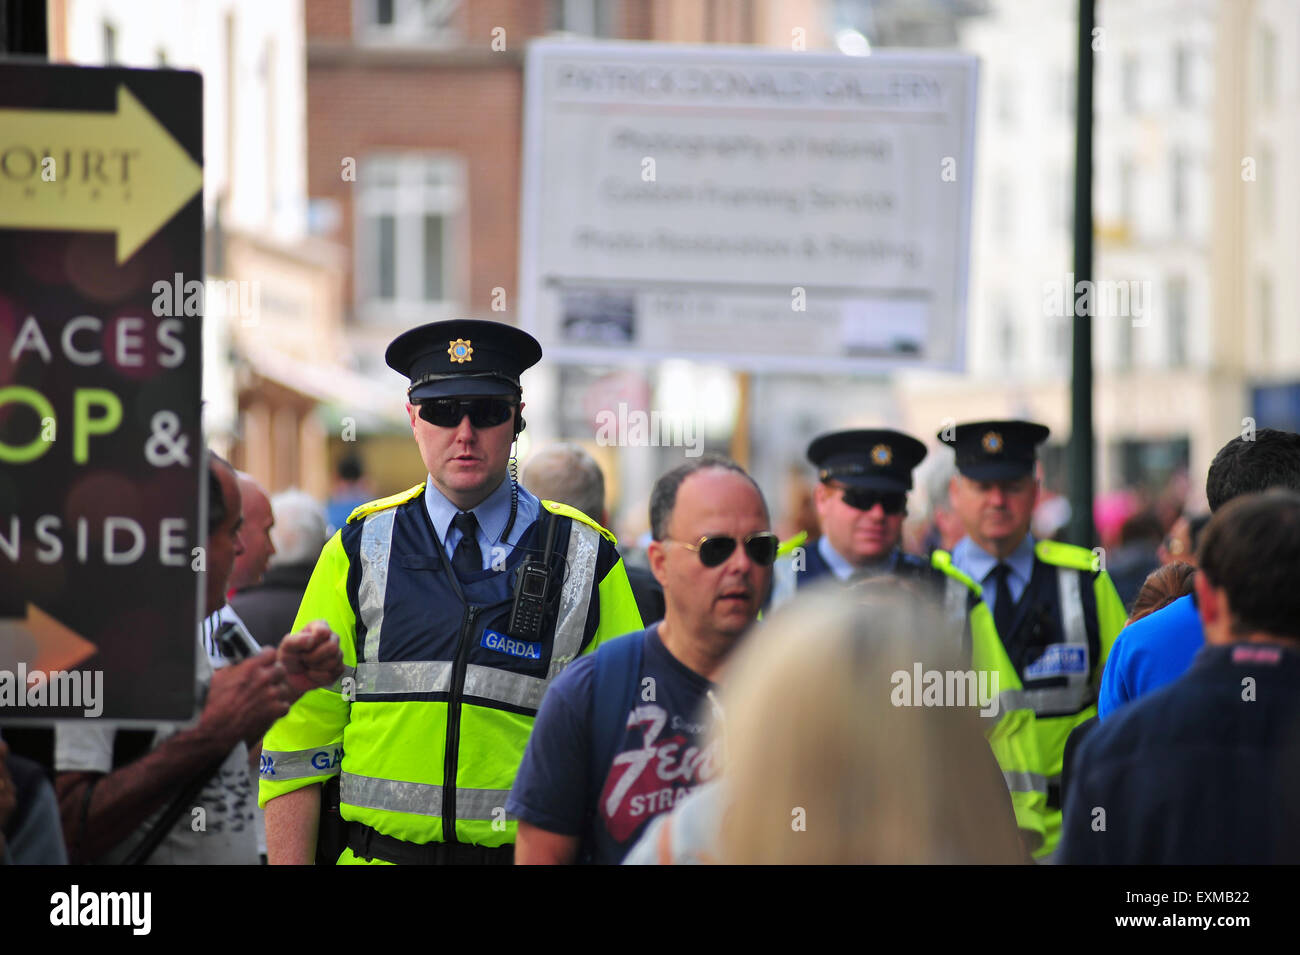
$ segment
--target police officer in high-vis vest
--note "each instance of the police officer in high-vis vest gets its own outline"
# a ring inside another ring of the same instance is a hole
[[[340,863],[511,863],[516,824],[504,808],[538,708],[549,682],[574,658],[611,638],[642,627],[614,537],[576,509],[535,498],[513,477],[512,444],[523,427],[520,374],[542,357],[534,338],[506,324],[460,319],[420,326],[396,338],[386,351],[386,363],[411,379],[405,408],[429,477],[407,491],[358,507],[325,546],[304,595],[297,621],[325,620],[339,636],[346,670],[337,686],[308,692],[264,737],[258,802],[265,807],[270,862],[311,862],[315,849],[322,785],[337,774],[339,813],[347,829]]]
[[[1033,711],[1039,763],[1035,771],[1046,794],[1045,842],[1035,856],[1049,858],[1059,839],[1061,821],[1060,778],[1065,741],[1073,728],[1096,714],[1097,691],[1108,653],[1126,618],[1122,603],[1097,554],[1082,547],[1048,541],[1035,541],[1029,531],[1039,490],[1035,473],[1036,449],[1050,434],[1048,427],[1031,422],[1012,420],[967,423],[940,432],[939,439],[954,448],[957,472],[950,485],[950,498],[968,533],[953,549],[950,562],[981,588],[983,599],[1018,681],[1008,695],[1008,705],[1019,704]]]
[[[926,560],[903,552],[900,545],[908,492],[912,487],[912,471],[928,453],[923,443],[901,432],[885,429],[828,432],[812,440],[806,455],[819,474],[814,499],[822,534],[814,545],[792,549],[776,563],[772,603],[774,607],[788,600],[798,588],[831,577],[847,583],[881,574],[928,578],[932,573]]]
[[[1037,755],[1033,733],[1025,728],[1034,717],[1002,692],[1016,688],[1016,674],[1000,644],[989,613],[980,600],[979,587],[952,565],[943,552],[930,561],[901,551],[902,527],[914,470],[928,454],[924,443],[899,431],[887,429],[860,429],[826,433],[812,440],[806,455],[817,470],[819,481],[814,497],[823,533],[814,546],[788,549],[775,566],[772,605],[779,605],[813,582],[836,579],[848,584],[874,576],[889,575],[915,582],[920,590],[942,604],[955,624],[954,635],[975,669],[997,674],[998,701],[986,724],[986,734],[1007,780],[1023,841],[1032,850],[1042,845],[1046,792],[1036,782]]]

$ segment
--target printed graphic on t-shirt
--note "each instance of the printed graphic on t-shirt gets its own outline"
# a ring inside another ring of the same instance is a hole
[[[702,725],[669,713],[656,704],[644,704],[629,712],[624,748],[614,759],[601,795],[600,814],[613,838],[621,843],[631,839],[638,829],[660,813],[668,811],[697,785],[712,779],[719,767],[712,747],[702,747],[700,740],[705,733]]]

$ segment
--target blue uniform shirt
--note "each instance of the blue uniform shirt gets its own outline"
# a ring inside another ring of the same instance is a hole
[[[952,564],[981,585],[983,589],[982,598],[991,613],[995,612],[997,589],[994,571],[999,561],[981,548],[969,537],[965,537],[952,549]],[[1034,561],[1034,538],[1027,534],[1015,551],[1004,560],[1010,568],[1007,580],[1012,599],[1018,603],[1032,576]]]
[[[835,550],[827,537],[824,535],[817,540],[817,551],[836,578],[842,581],[847,581],[856,574],[886,574],[895,572],[899,558],[900,549],[894,548],[883,561],[862,567],[855,567]]]
[[[1202,626],[1193,596],[1189,594],[1174,601],[1165,607],[1127,626],[1119,635],[1110,652],[1102,679],[1098,703],[1098,715],[1103,720],[1121,706],[1170,683],[1185,674],[1204,642]]]
[[[471,510],[478,523],[477,537],[483,561],[483,570],[491,567],[496,559],[504,560],[521,538],[525,530],[537,520],[541,511],[540,501],[520,484],[518,491],[518,510],[509,540],[501,539],[509,519],[511,498],[511,482],[507,476],[487,498]],[[430,476],[426,482],[425,502],[429,517],[438,540],[443,541],[447,557],[451,559],[463,534],[451,524],[459,509],[436,488]]]

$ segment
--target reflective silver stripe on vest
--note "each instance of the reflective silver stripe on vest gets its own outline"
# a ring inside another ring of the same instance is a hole
[[[511,790],[461,789],[456,790],[456,816],[458,820],[509,820],[517,818],[505,813],[505,805]]]
[[[1004,771],[1003,775],[1010,792],[1036,792],[1047,793],[1047,779],[1042,775],[1030,772],[1016,771]]]
[[[401,662],[362,663],[356,668],[356,694],[398,694],[450,692],[453,664],[445,661],[407,661]]]
[[[367,630],[364,645],[364,660],[378,660],[383,619],[392,537],[396,508],[388,508],[365,517],[360,546],[362,570],[358,593],[358,600],[361,619]]]
[[[1082,673],[1073,673],[1068,676],[1067,692],[1071,695],[1067,698],[1060,696],[1053,697],[1050,702],[1035,708],[1035,712],[1076,712],[1083,709],[1093,701],[1090,679],[1093,662],[1089,648],[1083,603],[1080,591],[1080,573],[1072,569],[1057,567],[1058,588],[1065,642],[1082,648],[1086,665]]]
[[[1064,633],[1066,643],[1087,646],[1088,642],[1082,601],[1079,584],[1079,575],[1076,571],[1058,566],[1056,570]],[[1081,679],[1086,682],[1086,672]]]
[[[340,800],[355,806],[385,811],[437,816],[443,814],[443,787],[438,785],[389,780],[343,773],[340,782]],[[504,809],[510,790],[458,789],[456,793],[456,815],[458,819],[493,820],[515,818],[505,814]]]
[[[476,697],[532,710],[538,709],[549,682],[537,677],[471,664],[467,667],[464,685],[464,695]]]
[[[388,811],[437,816],[442,815],[443,795],[443,786],[416,783],[362,776],[343,772],[340,781],[340,801],[359,807]]]
[[[1021,709],[1028,709],[1029,705],[1027,701],[1023,699],[1023,692],[1020,690],[1013,690],[1009,691],[1001,691],[998,695],[999,706],[998,711],[999,716],[1012,710]]]
[[[339,679],[334,682],[328,689],[332,692],[342,695],[344,694],[345,681],[351,681],[351,687],[355,690],[356,672],[356,668],[345,664],[343,670]],[[352,694],[347,697],[351,699]]]
[[[259,778],[271,781],[278,781],[309,777],[330,776],[338,774],[343,752],[342,744],[334,746],[320,747],[296,751],[261,751]]]
[[[1000,706],[1005,709],[1028,709],[1038,713],[1067,713],[1076,712],[1086,707],[1089,701],[1089,691],[1086,684],[1033,690],[1017,690],[1005,691],[999,694]]]
[[[590,604],[600,537],[597,531],[580,521],[572,520],[567,555],[567,576],[560,596],[558,620],[554,636],[548,679],[552,679],[575,658],[581,647]]]

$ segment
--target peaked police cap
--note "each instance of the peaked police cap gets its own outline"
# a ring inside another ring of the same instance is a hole
[[[414,402],[422,399],[458,396],[517,396],[521,393],[520,378],[523,371],[537,363],[543,354],[539,343],[529,334],[510,325],[486,320],[461,319],[425,324],[403,333],[391,342],[385,353],[386,364],[411,379],[407,398]]]
[[[1032,473],[1036,459],[1036,447],[1048,438],[1051,430],[1042,424],[1020,420],[990,420],[957,425],[955,429],[942,431],[938,439],[954,448],[956,469],[963,475],[974,480],[991,481],[1014,479]]]
[[[912,469],[926,457],[927,451],[923,443],[903,433],[887,429],[860,429],[835,432],[818,436],[808,447],[807,458],[818,469],[820,481],[833,480],[851,487],[890,492],[906,492],[912,489]]]

